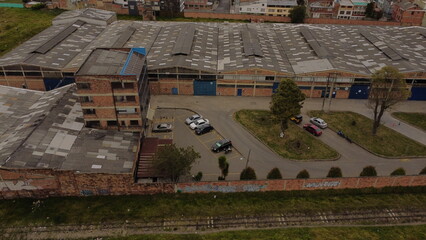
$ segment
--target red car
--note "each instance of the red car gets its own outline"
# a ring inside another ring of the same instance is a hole
[[[304,123],[303,128],[312,134],[316,136],[320,136],[322,133],[322,131],[316,126],[312,124],[311,124],[307,123],[309,124],[305,124]]]

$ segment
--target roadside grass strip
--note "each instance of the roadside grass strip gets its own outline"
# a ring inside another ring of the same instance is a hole
[[[270,111],[262,110],[241,110],[235,113],[235,117],[238,122],[244,126],[253,134],[267,145],[278,154],[284,158],[287,158],[295,160],[328,160],[337,158],[339,155],[336,151],[301,128],[289,121],[289,127],[286,132],[286,136],[282,138],[279,136],[281,131],[280,128],[279,123],[272,120]]]
[[[409,124],[419,128],[423,130],[424,131],[426,131],[426,113],[416,113],[398,112],[394,112],[393,114],[392,112],[392,116],[405,122]]]
[[[372,130],[373,120],[359,114],[352,112],[331,112],[327,113],[319,111],[310,111],[308,115],[322,118],[327,122],[329,127],[336,131],[340,130],[344,132],[345,135],[364,148],[380,156],[391,157],[426,156],[426,146],[403,135],[387,127],[382,125],[378,129],[376,137],[371,134]],[[395,128],[399,126],[396,124]]]

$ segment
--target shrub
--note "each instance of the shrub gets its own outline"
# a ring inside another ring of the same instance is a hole
[[[46,7],[46,4],[42,3],[37,3],[39,4],[36,4],[32,6],[31,7],[32,10],[38,10],[42,9]]]
[[[342,172],[340,168],[338,167],[331,167],[331,168],[328,173],[327,176],[329,178],[337,178],[342,177]]]
[[[221,170],[225,168],[226,166],[226,162],[227,160],[225,156],[221,156],[218,158],[219,166],[219,167]]]
[[[360,174],[361,178],[363,176],[377,176],[377,174],[376,170],[374,166],[367,166],[366,168],[365,166]]]
[[[225,180],[226,176],[227,178],[229,167],[229,163],[227,161],[225,156],[222,156],[218,158],[219,166],[220,170],[221,168],[222,176],[219,177],[218,180]]]
[[[201,181],[202,177],[203,177],[203,173],[201,171],[197,173],[198,174],[193,177],[194,181]]]
[[[255,180],[257,179],[254,169],[250,168],[252,167],[248,167],[242,171],[240,175],[240,180]]]
[[[425,167],[420,171],[419,175],[426,175],[426,167]]]
[[[280,170],[278,168],[274,168],[268,173],[267,178],[268,179],[282,179],[282,176]]]
[[[389,175],[393,176],[397,176],[404,175],[406,174],[404,169],[403,168],[399,168],[395,170]]]
[[[303,179],[311,178],[310,177],[310,176],[309,172],[305,169],[301,171],[297,174],[296,178]]]

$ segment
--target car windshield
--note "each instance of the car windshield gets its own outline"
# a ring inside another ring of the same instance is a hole
[[[217,142],[214,144],[218,147],[219,147],[223,144],[221,142]]]
[[[167,126],[167,124],[161,124],[156,127],[160,128],[166,128]]]

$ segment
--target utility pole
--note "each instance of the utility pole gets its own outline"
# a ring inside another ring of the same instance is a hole
[[[251,150],[250,148],[249,150],[248,155],[246,163],[245,169],[247,169],[249,161]]]

